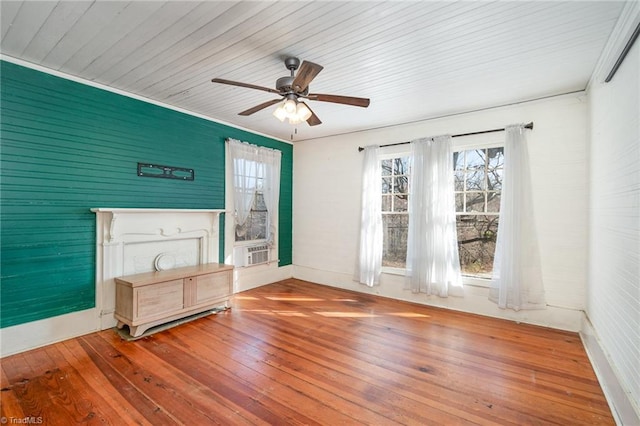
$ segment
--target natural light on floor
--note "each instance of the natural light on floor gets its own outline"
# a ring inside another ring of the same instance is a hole
[[[324,310],[320,311],[314,311],[313,314],[329,318],[372,318],[389,316],[393,317],[410,318],[430,318],[430,315],[422,314],[408,311],[402,312],[390,312],[386,313],[376,312],[347,312],[340,310]],[[318,302],[361,303],[358,299],[344,298],[328,299],[290,295],[286,296],[280,295],[264,296],[264,298],[272,301],[301,302]],[[275,310],[253,309],[243,309],[244,312],[249,312],[263,315],[274,316],[299,317],[307,317],[310,315],[294,310]],[[262,299],[261,298],[236,295],[235,300],[250,300],[254,301]]]

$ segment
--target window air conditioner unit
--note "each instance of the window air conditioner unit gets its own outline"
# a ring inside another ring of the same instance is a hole
[[[269,248],[267,244],[260,244],[260,245],[241,247],[241,256],[239,260],[239,266],[251,266],[265,263],[269,262]]]

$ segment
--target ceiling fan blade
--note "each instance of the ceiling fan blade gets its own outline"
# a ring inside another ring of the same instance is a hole
[[[247,116],[259,111],[270,106],[282,101],[282,99],[274,99],[276,100],[271,100],[258,105],[246,110],[239,113],[238,115],[245,116]]]
[[[293,89],[298,92],[304,92],[310,83],[317,75],[323,68],[322,66],[308,61],[303,61],[296,75],[292,84]]]
[[[280,92],[274,89],[269,88],[261,86],[245,83],[239,82],[223,79],[217,78],[210,80],[214,83],[218,83],[237,86],[242,87],[265,91],[267,92],[279,94]]]
[[[309,110],[311,112],[311,116],[306,120],[309,125],[312,126],[322,124],[321,120],[318,117],[305,102],[299,102],[305,105]]]
[[[367,98],[362,98],[346,96],[335,95],[325,94],[310,94],[306,97],[311,100],[343,104],[362,107],[368,107],[371,101]]]

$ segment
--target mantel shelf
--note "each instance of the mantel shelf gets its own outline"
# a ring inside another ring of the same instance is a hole
[[[95,213],[100,212],[123,213],[218,213],[218,214],[227,212],[223,209],[178,209],[180,208],[172,209],[144,208],[91,208],[90,210]]]

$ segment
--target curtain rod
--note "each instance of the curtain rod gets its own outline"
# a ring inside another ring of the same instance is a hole
[[[604,83],[607,83],[611,81],[622,63],[631,49],[634,43],[640,34],[640,22],[638,24],[617,60],[610,72],[606,78]]]
[[[453,135],[451,136],[452,138],[459,137],[477,135],[481,134],[498,132],[505,131],[505,128],[500,128],[496,129],[492,129],[466,133]],[[379,147],[385,147],[401,145],[412,143],[409,141],[404,141],[406,142],[401,142],[382,145]],[[531,122],[523,126],[528,129],[533,129],[534,124]],[[359,146],[358,151],[362,152],[365,148]]]

